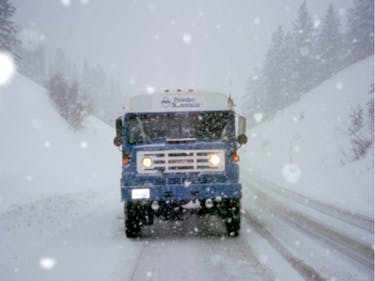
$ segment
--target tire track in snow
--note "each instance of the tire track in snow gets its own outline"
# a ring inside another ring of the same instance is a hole
[[[330,216],[352,225],[363,229],[367,231],[373,232],[374,228],[374,220],[361,214],[353,213],[349,211],[311,198],[294,191],[288,189],[280,186],[276,184],[265,180],[255,176],[251,176],[261,185],[266,185],[268,190],[269,190],[275,194],[285,197],[294,201],[299,204],[303,203],[305,207],[307,206],[326,215]],[[254,187],[254,181],[250,184]]]
[[[272,281],[276,280],[274,274],[271,269],[258,261],[256,257],[255,253],[251,246],[245,240],[242,234],[237,238],[238,239],[238,243],[237,244],[239,252],[248,260],[252,261],[255,265],[255,269],[257,274],[263,277],[262,281]]]
[[[265,193],[258,190],[254,190],[258,197],[258,201],[262,206],[263,208],[274,212],[276,215],[281,216],[290,224],[302,230],[311,236],[317,237],[318,239],[322,239],[347,256],[368,267],[373,266],[374,256],[374,252],[372,248],[358,241],[315,220],[311,217],[296,210],[294,210],[284,205]]]
[[[256,217],[247,212],[244,213],[246,214],[242,214],[247,221],[263,238],[267,240],[270,245],[295,269],[305,280],[310,281],[328,281],[324,277],[311,266],[305,263],[304,261],[297,258],[279,241],[272,235],[270,231],[268,231],[266,226],[261,223]]]
[[[154,225],[143,229],[140,239],[134,240],[134,243],[143,243],[143,248],[142,252],[137,258],[137,262],[133,271],[131,281],[146,280],[158,281],[181,280],[187,281],[198,280],[243,280],[245,275],[248,280],[271,281],[275,280],[274,276],[271,270],[259,262],[253,251],[244,238],[226,238],[226,230],[221,219],[216,217],[199,217],[194,215],[181,222],[177,222],[177,227],[173,222],[169,222],[156,220]]]

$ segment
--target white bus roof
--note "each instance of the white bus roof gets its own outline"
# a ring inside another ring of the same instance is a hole
[[[222,93],[203,91],[190,91],[177,91],[175,92],[167,91],[163,93],[145,94],[136,96],[130,99],[129,108],[127,108],[127,112],[132,112],[136,113],[141,112],[170,112],[193,111],[208,111],[229,110],[233,110],[234,104],[232,99],[228,96]]]

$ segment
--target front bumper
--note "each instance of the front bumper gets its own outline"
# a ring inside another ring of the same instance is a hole
[[[154,186],[126,186],[121,188],[121,195],[122,201],[126,202],[143,201],[189,201],[197,199],[215,199],[219,198],[224,199],[230,199],[241,198],[241,184],[200,184],[198,185],[192,184],[188,186],[182,185]],[[135,199],[132,198],[132,189],[149,189],[149,198]]]

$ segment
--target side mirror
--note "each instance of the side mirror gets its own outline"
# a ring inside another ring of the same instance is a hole
[[[113,141],[115,146],[119,146],[118,147],[122,145],[123,141],[122,137],[120,137],[116,136]]]
[[[246,135],[244,134],[240,134],[237,138],[237,142],[241,145],[246,144],[248,139]]]
[[[242,116],[238,116],[238,122],[237,126],[238,126],[237,132],[237,136],[239,136],[246,133],[246,118]]]
[[[241,145],[246,144],[248,139],[245,133],[246,133],[246,118],[242,116],[238,116],[237,131],[237,142]]]
[[[122,117],[120,117],[116,119],[116,124],[115,122],[116,130],[116,137],[114,139],[114,145],[117,146],[121,146],[123,143],[123,126]]]

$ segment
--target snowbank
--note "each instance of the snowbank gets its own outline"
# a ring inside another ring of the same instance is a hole
[[[120,155],[112,143],[114,134],[113,130],[94,117],[87,118],[85,129],[76,133],[70,129],[68,125],[57,112],[47,94],[46,90],[19,74],[16,74],[10,83],[0,87],[0,126],[1,130],[0,147],[0,210],[11,204],[25,200],[29,200],[54,193],[63,193],[81,191],[85,189],[118,188]]]
[[[350,113],[358,106],[366,104],[370,97],[370,86],[373,82],[373,56],[349,67],[323,83],[301,98],[301,100],[278,113],[270,120],[248,131],[249,141],[243,152],[244,168],[254,176],[259,176],[307,195],[313,198],[373,217],[373,149],[364,158],[359,161],[344,164],[345,160],[344,152],[350,151],[350,141],[347,131]]]

